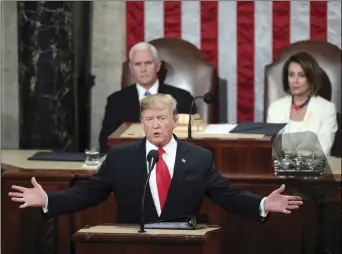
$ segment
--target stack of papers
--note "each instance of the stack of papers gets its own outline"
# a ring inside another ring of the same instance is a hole
[[[231,133],[229,132],[237,126],[237,124],[210,124],[208,125],[207,125],[203,132],[203,133],[208,134],[224,134]]]

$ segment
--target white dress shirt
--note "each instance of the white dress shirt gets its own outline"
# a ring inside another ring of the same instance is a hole
[[[173,175],[176,156],[177,147],[177,143],[173,136],[171,140],[164,148],[163,146],[163,148],[165,152],[162,156],[162,157],[166,164],[168,168],[171,178],[172,180]],[[155,206],[155,207],[159,217],[161,213],[161,210],[158,191],[156,179],[156,165],[155,165],[151,173],[151,175],[149,181],[151,192]],[[152,149],[159,150],[157,149],[159,148],[152,144],[147,140],[146,141],[146,156]],[[148,162],[146,159],[147,167],[148,169]]]
[[[159,82],[157,79],[156,81],[148,90],[142,86],[138,83],[136,85],[137,91],[138,93],[139,103],[145,96],[146,98],[145,94],[147,90],[151,95],[153,94],[157,94],[158,92],[159,86]]]

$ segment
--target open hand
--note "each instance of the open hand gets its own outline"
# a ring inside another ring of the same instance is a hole
[[[46,203],[46,193],[44,190],[34,177],[31,177],[31,182],[33,186],[33,188],[27,188],[19,186],[14,185],[13,184],[12,189],[16,190],[16,192],[9,192],[9,197],[10,195],[12,201],[17,202],[24,203],[19,206],[19,208],[34,207],[45,207]]]
[[[280,194],[285,190],[285,186],[284,183],[281,187],[273,191],[265,200],[264,207],[266,212],[278,212],[287,214],[291,214],[291,210],[298,209],[300,205],[303,205],[302,198],[298,196],[292,196],[284,195]]]

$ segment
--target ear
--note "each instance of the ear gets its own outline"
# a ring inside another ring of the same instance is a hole
[[[178,114],[173,117],[174,121],[174,128],[176,128],[178,124],[179,117]]]
[[[134,75],[133,64],[130,60],[128,64],[129,65],[129,69],[132,75],[133,73]]]
[[[161,61],[160,60],[156,60],[156,69],[158,73],[161,67]]]
[[[143,128],[145,128],[145,124],[142,120],[141,118],[140,121],[140,122]]]

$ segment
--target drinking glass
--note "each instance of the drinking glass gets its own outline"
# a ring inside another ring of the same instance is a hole
[[[90,148],[85,150],[85,164],[88,166],[97,166],[100,162],[100,155],[99,151],[95,148]]]

